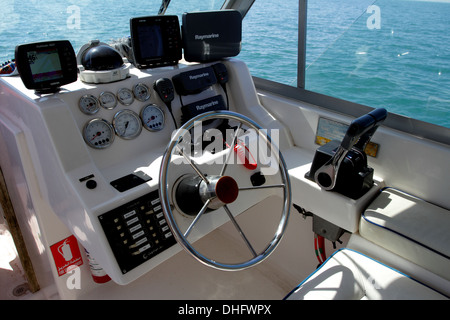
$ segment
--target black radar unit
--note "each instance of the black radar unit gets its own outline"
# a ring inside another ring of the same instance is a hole
[[[68,40],[59,40],[25,44],[20,45],[15,48],[15,56],[17,68],[21,78],[26,88],[36,90],[37,93],[51,93],[59,91],[60,86],[77,81],[77,64],[75,52],[71,44]]]
[[[237,56],[240,52],[242,39],[242,16],[239,11],[233,10],[219,10],[217,11],[206,11],[200,12],[184,13],[182,17],[182,35],[185,60],[191,62],[201,62],[216,61],[224,58]]]
[[[100,45],[89,48],[83,55],[81,61],[86,70],[101,71],[107,70],[111,70],[119,68],[123,65],[123,60],[119,52],[113,48],[109,46],[105,45]]]

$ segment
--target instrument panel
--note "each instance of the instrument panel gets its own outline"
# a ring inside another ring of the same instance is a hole
[[[105,149],[112,145],[116,136],[122,139],[129,140],[137,138],[141,133],[143,127],[151,132],[156,132],[164,129],[165,117],[163,109],[158,105],[149,102],[152,93],[150,88],[144,82],[139,82],[131,88],[125,87],[121,87],[115,94],[111,91],[102,91],[97,97],[93,94],[85,94],[80,97],[78,101],[78,108],[83,114],[91,116],[96,115],[101,109],[114,111],[110,119],[106,119],[99,117],[91,118],[85,123],[82,131],[83,139],[89,147],[96,149]],[[145,103],[134,110],[129,108],[135,101],[139,103]],[[117,108],[119,106],[128,108]]]
[[[138,138],[143,132],[142,128],[152,133],[161,131],[165,128],[167,115],[174,121],[175,128],[183,122],[200,113],[215,110],[228,109],[228,99],[225,87],[229,77],[224,78],[223,73],[227,74],[226,66],[220,62],[212,65],[189,66],[180,73],[178,69],[164,70],[156,75],[133,69],[131,77],[120,81],[91,87],[77,96],[77,107],[72,109],[78,119],[84,122],[80,126],[85,143],[91,148],[103,150],[112,146],[117,139],[130,140]]]
[[[104,244],[90,243],[88,249],[114,280],[119,283],[127,283],[142,274],[143,270],[155,266],[178,250],[174,245],[176,241],[169,229],[158,203],[158,184],[161,158],[174,130],[197,113],[227,108],[230,106],[225,82],[210,81],[206,86],[204,79],[206,72],[212,80],[217,75],[210,64],[188,65],[150,70],[130,69],[130,77],[116,82],[97,84],[90,84],[78,81],[54,97],[55,104],[64,106],[55,110],[48,108],[50,130],[75,188],[83,201],[82,210],[88,212],[88,218],[95,229],[83,230],[89,238],[106,237],[108,249],[105,253]],[[68,224],[77,226],[86,224],[84,215],[70,215]],[[192,90],[181,92],[173,79],[181,74],[185,74],[183,86]]]

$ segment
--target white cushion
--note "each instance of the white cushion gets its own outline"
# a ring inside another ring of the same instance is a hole
[[[450,211],[434,205],[396,189],[387,188],[371,203],[364,213],[360,223],[360,236],[405,258],[446,279],[450,280]]]
[[[323,264],[312,274],[288,295],[285,299],[290,300],[352,300],[357,299],[380,300],[392,300],[396,299],[413,300],[417,299],[426,300],[448,299],[449,298],[398,271],[383,264],[371,258],[351,249],[346,248],[337,251]]]

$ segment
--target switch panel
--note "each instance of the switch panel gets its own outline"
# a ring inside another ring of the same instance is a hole
[[[137,199],[99,216],[99,219],[116,259],[123,274],[124,274],[170,247],[176,243],[176,241],[169,227],[162,211],[158,191],[154,191]]]

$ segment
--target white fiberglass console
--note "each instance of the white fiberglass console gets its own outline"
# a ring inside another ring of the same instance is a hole
[[[214,110],[219,103],[227,109],[236,111],[239,100],[239,113],[247,113],[251,110],[260,116],[252,117],[256,122],[265,122],[266,127],[279,126],[260,106],[253,83],[244,63],[230,59],[222,64],[229,77],[228,94],[218,82],[204,83],[205,89],[196,91],[191,88],[177,89],[186,91],[181,94],[170,90],[166,92],[173,96],[170,106],[173,113],[173,118],[163,95],[158,94],[156,84],[183,75],[191,77],[206,78],[205,72],[214,71],[213,64],[179,64],[173,67],[143,70],[132,68],[128,79],[105,84],[87,84],[80,81],[63,86],[58,93],[38,94],[25,88],[19,77],[10,77],[1,82],[2,131],[25,137],[22,142],[16,137],[19,148],[25,150],[31,162],[25,171],[31,172],[37,186],[37,193],[30,189],[32,199],[37,199],[55,214],[116,283],[125,284],[136,279],[180,250],[163,214],[159,198],[158,187],[161,159],[175,129],[184,123],[183,115],[196,109],[202,111]],[[199,228],[200,232],[193,234],[194,241],[224,222],[219,220],[210,227]],[[254,172],[244,169],[236,175],[250,185],[250,177]],[[15,159],[7,145],[4,150],[10,154],[9,164],[15,162],[23,164],[24,160]],[[49,235],[48,246],[54,242]]]
[[[181,250],[164,214],[159,192],[160,170],[164,153],[176,129],[191,117],[209,110],[225,109],[245,115],[267,130],[285,158],[291,181],[293,202],[348,231],[353,232],[359,216],[359,210],[378,186],[374,186],[368,195],[356,201],[322,189],[303,176],[310,168],[316,145],[305,149],[294,144],[292,136],[310,132],[303,127],[283,127],[288,119],[274,117],[261,104],[247,66],[236,58],[201,64],[180,63],[176,65],[144,70],[130,67],[130,76],[124,80],[101,84],[89,84],[79,81],[63,86],[59,92],[39,95],[25,87],[19,77],[2,78],[0,82],[0,129],[3,137],[0,146],[3,153],[1,165],[10,184],[19,191],[18,202],[22,201],[27,222],[37,220],[38,230],[29,227],[40,254],[47,251],[53,276],[58,279],[67,272],[67,266],[76,258],[62,251],[72,234],[117,284],[127,284],[142,276]],[[283,182],[273,173],[270,160],[265,170],[239,165],[227,168],[239,186],[245,189],[258,188],[258,193],[247,196],[243,193],[244,203],[237,201],[229,205],[232,214],[238,214],[283,190],[285,199],[289,179]],[[229,220],[229,216],[210,214],[201,219],[192,232],[189,239],[194,242]],[[213,165],[228,152],[207,149],[203,157],[195,158],[197,167],[208,176],[221,171],[223,164]],[[191,165],[174,166],[169,177],[170,183],[180,183],[177,179],[193,173]],[[179,214],[182,224],[189,225],[194,218]],[[59,265],[54,254],[57,250],[66,260]],[[211,128],[219,126],[220,122],[204,123]],[[173,202],[171,209],[177,211],[179,204]],[[195,79],[194,86],[182,79]],[[211,81],[210,72],[214,72],[215,81]],[[338,212],[329,209],[344,208]]]

